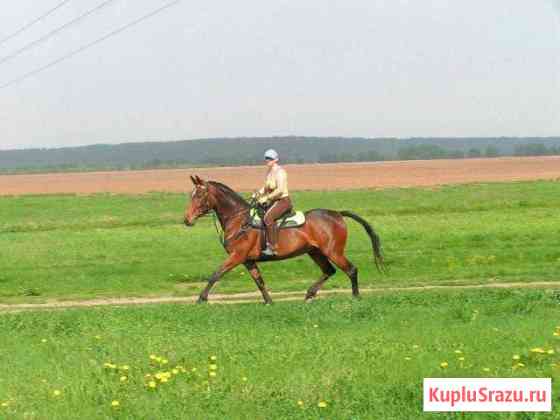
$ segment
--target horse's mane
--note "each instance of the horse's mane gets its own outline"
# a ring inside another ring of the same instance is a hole
[[[232,189],[228,186],[222,183],[215,181],[208,181],[208,183],[212,185],[222,192],[227,196],[234,199],[234,200],[240,204],[247,205],[248,205],[247,201],[239,194]]]

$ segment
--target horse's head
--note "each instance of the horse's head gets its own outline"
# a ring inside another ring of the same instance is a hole
[[[185,226],[193,226],[196,219],[210,212],[213,208],[212,200],[210,192],[210,188],[208,183],[197,176],[190,176],[194,186],[191,197],[192,197],[189,205],[185,212],[184,220]]]

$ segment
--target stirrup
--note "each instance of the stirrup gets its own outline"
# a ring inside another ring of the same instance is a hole
[[[268,245],[267,246],[262,252],[263,255],[270,256],[274,256],[276,255],[276,251]]]

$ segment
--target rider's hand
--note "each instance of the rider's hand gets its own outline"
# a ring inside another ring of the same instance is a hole
[[[264,196],[263,197],[259,197],[258,199],[258,203],[262,205],[266,205],[268,203],[268,199]]]

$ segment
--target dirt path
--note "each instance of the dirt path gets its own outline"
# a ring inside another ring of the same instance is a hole
[[[187,297],[167,297],[145,298],[114,298],[72,301],[55,301],[39,304],[0,304],[0,314],[37,310],[51,310],[84,307],[111,306],[122,306],[175,303],[195,304],[197,296]],[[560,281],[552,282],[534,282],[528,283],[516,282],[494,283],[467,285],[431,285],[404,287],[386,287],[361,289],[361,293],[405,292],[410,291],[445,290],[475,289],[526,288],[536,288],[547,289],[560,288]],[[216,304],[260,303],[262,299],[259,292],[247,292],[249,293],[225,294],[215,294],[210,296],[209,304]],[[284,301],[302,300],[306,291],[299,292],[282,292],[270,293],[275,302]],[[351,289],[322,290],[317,297],[341,294],[351,294]]]

